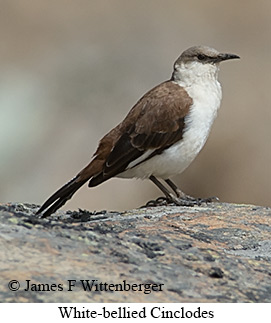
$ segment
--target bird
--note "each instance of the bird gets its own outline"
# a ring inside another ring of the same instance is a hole
[[[94,187],[108,180],[113,177],[149,179],[163,192],[164,197],[145,205],[150,206],[165,204],[172,204],[182,206],[189,206],[200,205],[205,202],[211,202],[213,198],[204,199],[191,197],[178,188],[170,178],[183,172],[191,163],[202,149],[209,135],[211,127],[219,109],[222,97],[221,85],[218,80],[219,63],[228,60],[241,58],[237,54],[221,53],[211,47],[201,45],[191,47],[186,50],[178,57],[173,66],[173,71],[170,79],[163,82],[153,88],[143,95],[131,109],[123,120],[100,140],[98,146],[89,163],[79,173],[47,199],[36,213],[43,218],[47,217],[54,213],[70,199],[78,189],[88,182],[88,187]]]

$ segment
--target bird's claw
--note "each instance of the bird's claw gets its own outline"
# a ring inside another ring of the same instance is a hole
[[[160,197],[155,200],[151,200],[146,203],[146,205],[142,206],[142,208],[145,207],[149,207],[164,206],[169,204],[169,200],[165,197]]]
[[[215,197],[215,196],[207,198],[194,198],[190,196],[185,196],[187,197],[183,198],[173,196],[170,198],[164,197],[160,197],[155,200],[151,200],[148,202],[143,206],[141,207],[150,207],[163,206],[172,205],[183,206],[192,207],[196,205],[199,206],[203,204],[204,203],[210,203],[219,201],[219,198]]]

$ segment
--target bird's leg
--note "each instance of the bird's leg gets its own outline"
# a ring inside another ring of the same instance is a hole
[[[194,203],[200,205],[203,203],[210,203],[214,201],[218,201],[219,200],[217,197],[201,198],[195,198],[190,196],[186,194],[177,187],[170,179],[166,179],[165,181],[171,188],[174,191],[178,198],[180,198],[186,200],[196,202]]]
[[[195,198],[188,195],[187,195],[178,188],[170,179],[166,179],[165,181],[173,191],[176,195],[176,196],[167,189],[156,177],[152,175],[148,178],[164,193],[165,197],[159,197],[158,199],[149,201],[146,205],[147,207],[150,206],[160,206],[164,205],[173,204],[180,206],[191,206],[200,205],[203,203],[208,203],[219,200],[215,197],[205,198]]]
[[[146,206],[158,206],[162,205],[173,204],[181,206],[193,206],[198,204],[197,200],[192,198],[190,199],[186,198],[186,196],[183,192],[183,197],[177,195],[175,191],[177,188],[174,183],[170,182],[169,186],[171,187],[177,196],[176,196],[167,189],[157,178],[152,175],[148,178],[164,193],[165,197],[161,197],[154,201],[151,201],[146,204]]]
[[[153,175],[148,178],[165,194],[165,197],[160,197],[155,200],[152,200],[146,203],[148,204],[144,205],[147,207],[152,206],[156,206],[167,205],[171,199],[171,194],[167,188],[155,177]]]
[[[171,195],[172,195],[170,191],[155,177],[152,174],[149,179],[164,193],[166,198],[171,199]]]
[[[166,179],[165,181],[171,188],[175,193],[178,196],[176,197],[187,199],[192,199],[194,198],[186,194],[173,183],[170,179]]]

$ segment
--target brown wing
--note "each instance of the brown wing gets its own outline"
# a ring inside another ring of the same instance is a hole
[[[152,153],[147,158],[162,153],[163,150],[168,148],[182,138],[184,125],[184,119],[187,114],[192,103],[192,100],[184,89],[170,80],[159,85],[144,95],[131,110],[124,120],[101,140],[98,148],[94,156],[94,160],[81,172],[81,176],[88,176],[92,173],[89,186],[95,186],[127,169],[128,165],[146,152],[152,149]]]

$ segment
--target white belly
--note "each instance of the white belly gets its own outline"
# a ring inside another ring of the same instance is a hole
[[[176,143],[162,153],[153,157],[145,162],[140,163],[139,165],[128,169],[124,172],[118,175],[118,177],[133,178],[146,178],[152,175],[158,177],[165,179],[183,172],[196,157],[204,145],[207,139],[221,101],[221,90],[219,82],[215,82],[207,88],[205,87],[203,92],[201,87],[186,88],[188,93],[193,99],[193,104],[189,113],[186,117],[185,120],[186,127],[185,127],[182,140]],[[146,154],[146,156],[151,152],[146,152],[140,159]],[[132,166],[136,163],[132,163],[130,165]]]

